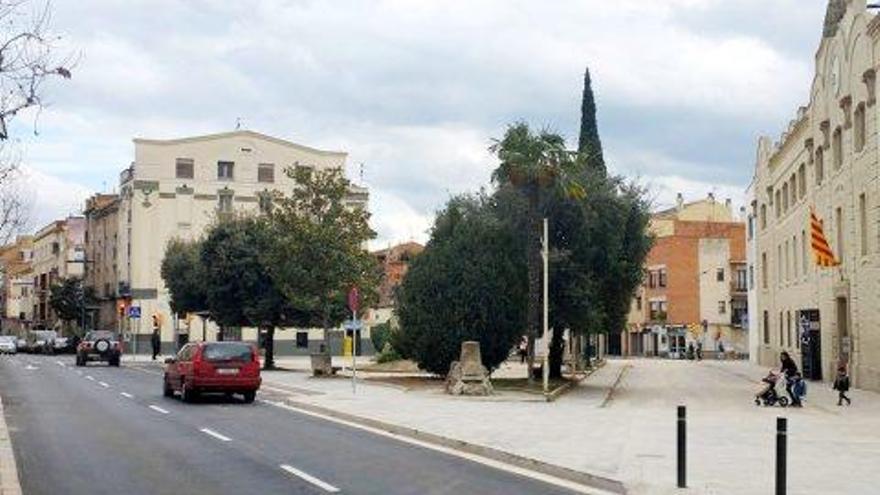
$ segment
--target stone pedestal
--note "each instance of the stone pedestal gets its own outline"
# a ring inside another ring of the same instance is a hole
[[[468,395],[483,396],[493,394],[493,389],[489,377],[488,371],[482,364],[479,343],[474,341],[462,342],[460,360],[452,363],[446,381],[446,392],[453,395]]]
[[[312,376],[330,376],[333,374],[331,354],[327,353],[314,353],[310,355]]]

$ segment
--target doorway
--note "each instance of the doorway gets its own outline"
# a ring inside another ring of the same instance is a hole
[[[820,312],[814,309],[798,311],[798,325],[802,356],[802,369],[804,378],[812,380],[822,380],[821,343],[821,329]]]
[[[849,325],[849,311],[847,298],[843,297],[837,297],[836,302],[837,332],[838,340],[838,354],[839,364],[848,364],[850,360],[851,348],[852,346]]]

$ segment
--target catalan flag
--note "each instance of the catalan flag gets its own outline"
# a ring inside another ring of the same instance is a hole
[[[811,233],[811,245],[816,265],[823,267],[832,267],[837,266],[841,263],[835,257],[825,236],[823,226],[823,221],[818,217],[812,208],[810,213]]]

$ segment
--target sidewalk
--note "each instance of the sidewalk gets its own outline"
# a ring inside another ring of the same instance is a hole
[[[22,493],[18,477],[16,463],[10,436],[8,431],[4,413],[2,398],[0,398],[0,495],[21,495]]]
[[[631,493],[680,493],[675,487],[675,416],[677,404],[688,405],[689,493],[735,494],[770,493],[773,486],[775,418],[781,414],[789,418],[789,485],[791,494],[872,493],[880,480],[880,394],[854,390],[852,408],[836,408],[836,395],[825,385],[811,382],[805,409],[758,408],[751,401],[765,370],[745,362],[706,361],[696,362],[653,360],[613,360],[555,403],[475,398],[455,398],[444,395],[439,389],[407,390],[360,381],[354,394],[350,379],[313,379],[305,373],[264,372],[265,385],[285,389],[293,401],[497,449],[574,470],[623,481]]]

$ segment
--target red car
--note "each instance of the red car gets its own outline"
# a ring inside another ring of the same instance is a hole
[[[166,359],[163,392],[166,397],[171,397],[178,391],[183,401],[188,402],[194,401],[201,393],[209,393],[242,394],[246,403],[252,403],[261,384],[259,355],[255,345],[239,342],[199,342],[186,344],[178,353],[176,357]]]

